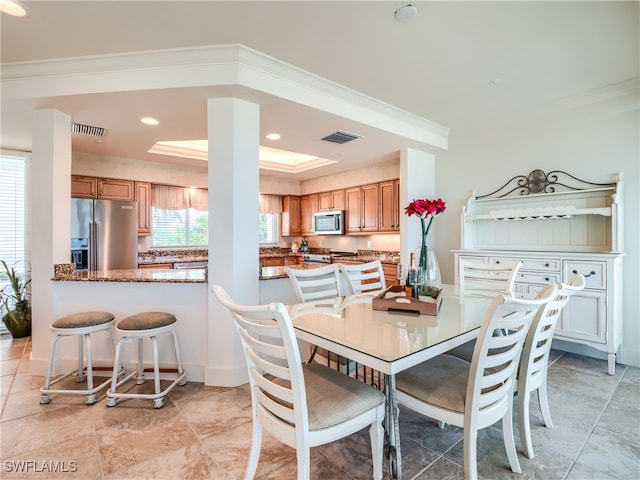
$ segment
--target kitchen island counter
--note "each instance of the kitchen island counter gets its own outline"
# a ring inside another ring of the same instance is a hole
[[[64,272],[58,272],[51,280],[58,281],[93,282],[116,282],[147,283],[151,282],[158,283],[208,283],[206,268],[200,269],[186,269],[182,270],[170,269],[127,269],[103,271],[83,272],[74,271]]]

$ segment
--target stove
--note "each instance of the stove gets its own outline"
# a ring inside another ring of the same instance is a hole
[[[331,255],[323,254],[319,254],[305,253],[302,255],[303,263],[319,263],[330,264],[332,263],[332,259]]]
[[[305,253],[302,255],[303,263],[321,263],[328,264],[333,263],[334,258],[343,257],[355,256],[357,252],[341,251],[333,251],[328,254],[323,254]]]

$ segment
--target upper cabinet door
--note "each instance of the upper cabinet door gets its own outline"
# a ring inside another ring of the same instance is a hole
[[[89,177],[74,175],[72,175],[71,180],[71,198],[97,198],[97,178],[93,177]]]
[[[379,183],[380,202],[379,231],[399,231],[399,179]]]
[[[318,194],[318,205],[319,211],[345,210],[345,190],[334,190],[336,191],[325,192]]]
[[[105,179],[98,179],[98,199],[104,199],[130,201],[134,201],[134,182],[127,180]]]
[[[296,196],[287,195],[283,197],[283,205],[282,224],[281,229],[282,231],[281,236],[297,236],[301,234],[301,212],[300,197]]]
[[[138,211],[138,236],[147,236],[151,235],[151,227],[150,223],[151,219],[151,210],[150,201],[151,183],[147,182],[135,182],[135,199],[137,203]]]

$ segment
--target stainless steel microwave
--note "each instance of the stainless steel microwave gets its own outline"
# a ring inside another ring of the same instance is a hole
[[[314,233],[320,235],[335,235],[344,234],[345,230],[344,222],[345,212],[343,211],[327,211],[325,212],[319,212],[314,214]]]

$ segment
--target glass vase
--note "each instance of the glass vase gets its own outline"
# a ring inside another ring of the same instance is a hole
[[[425,240],[415,252],[419,259],[418,268],[419,272],[420,284],[418,287],[418,296],[436,297],[442,288],[442,284],[440,271],[437,259],[433,250],[427,246]]]

